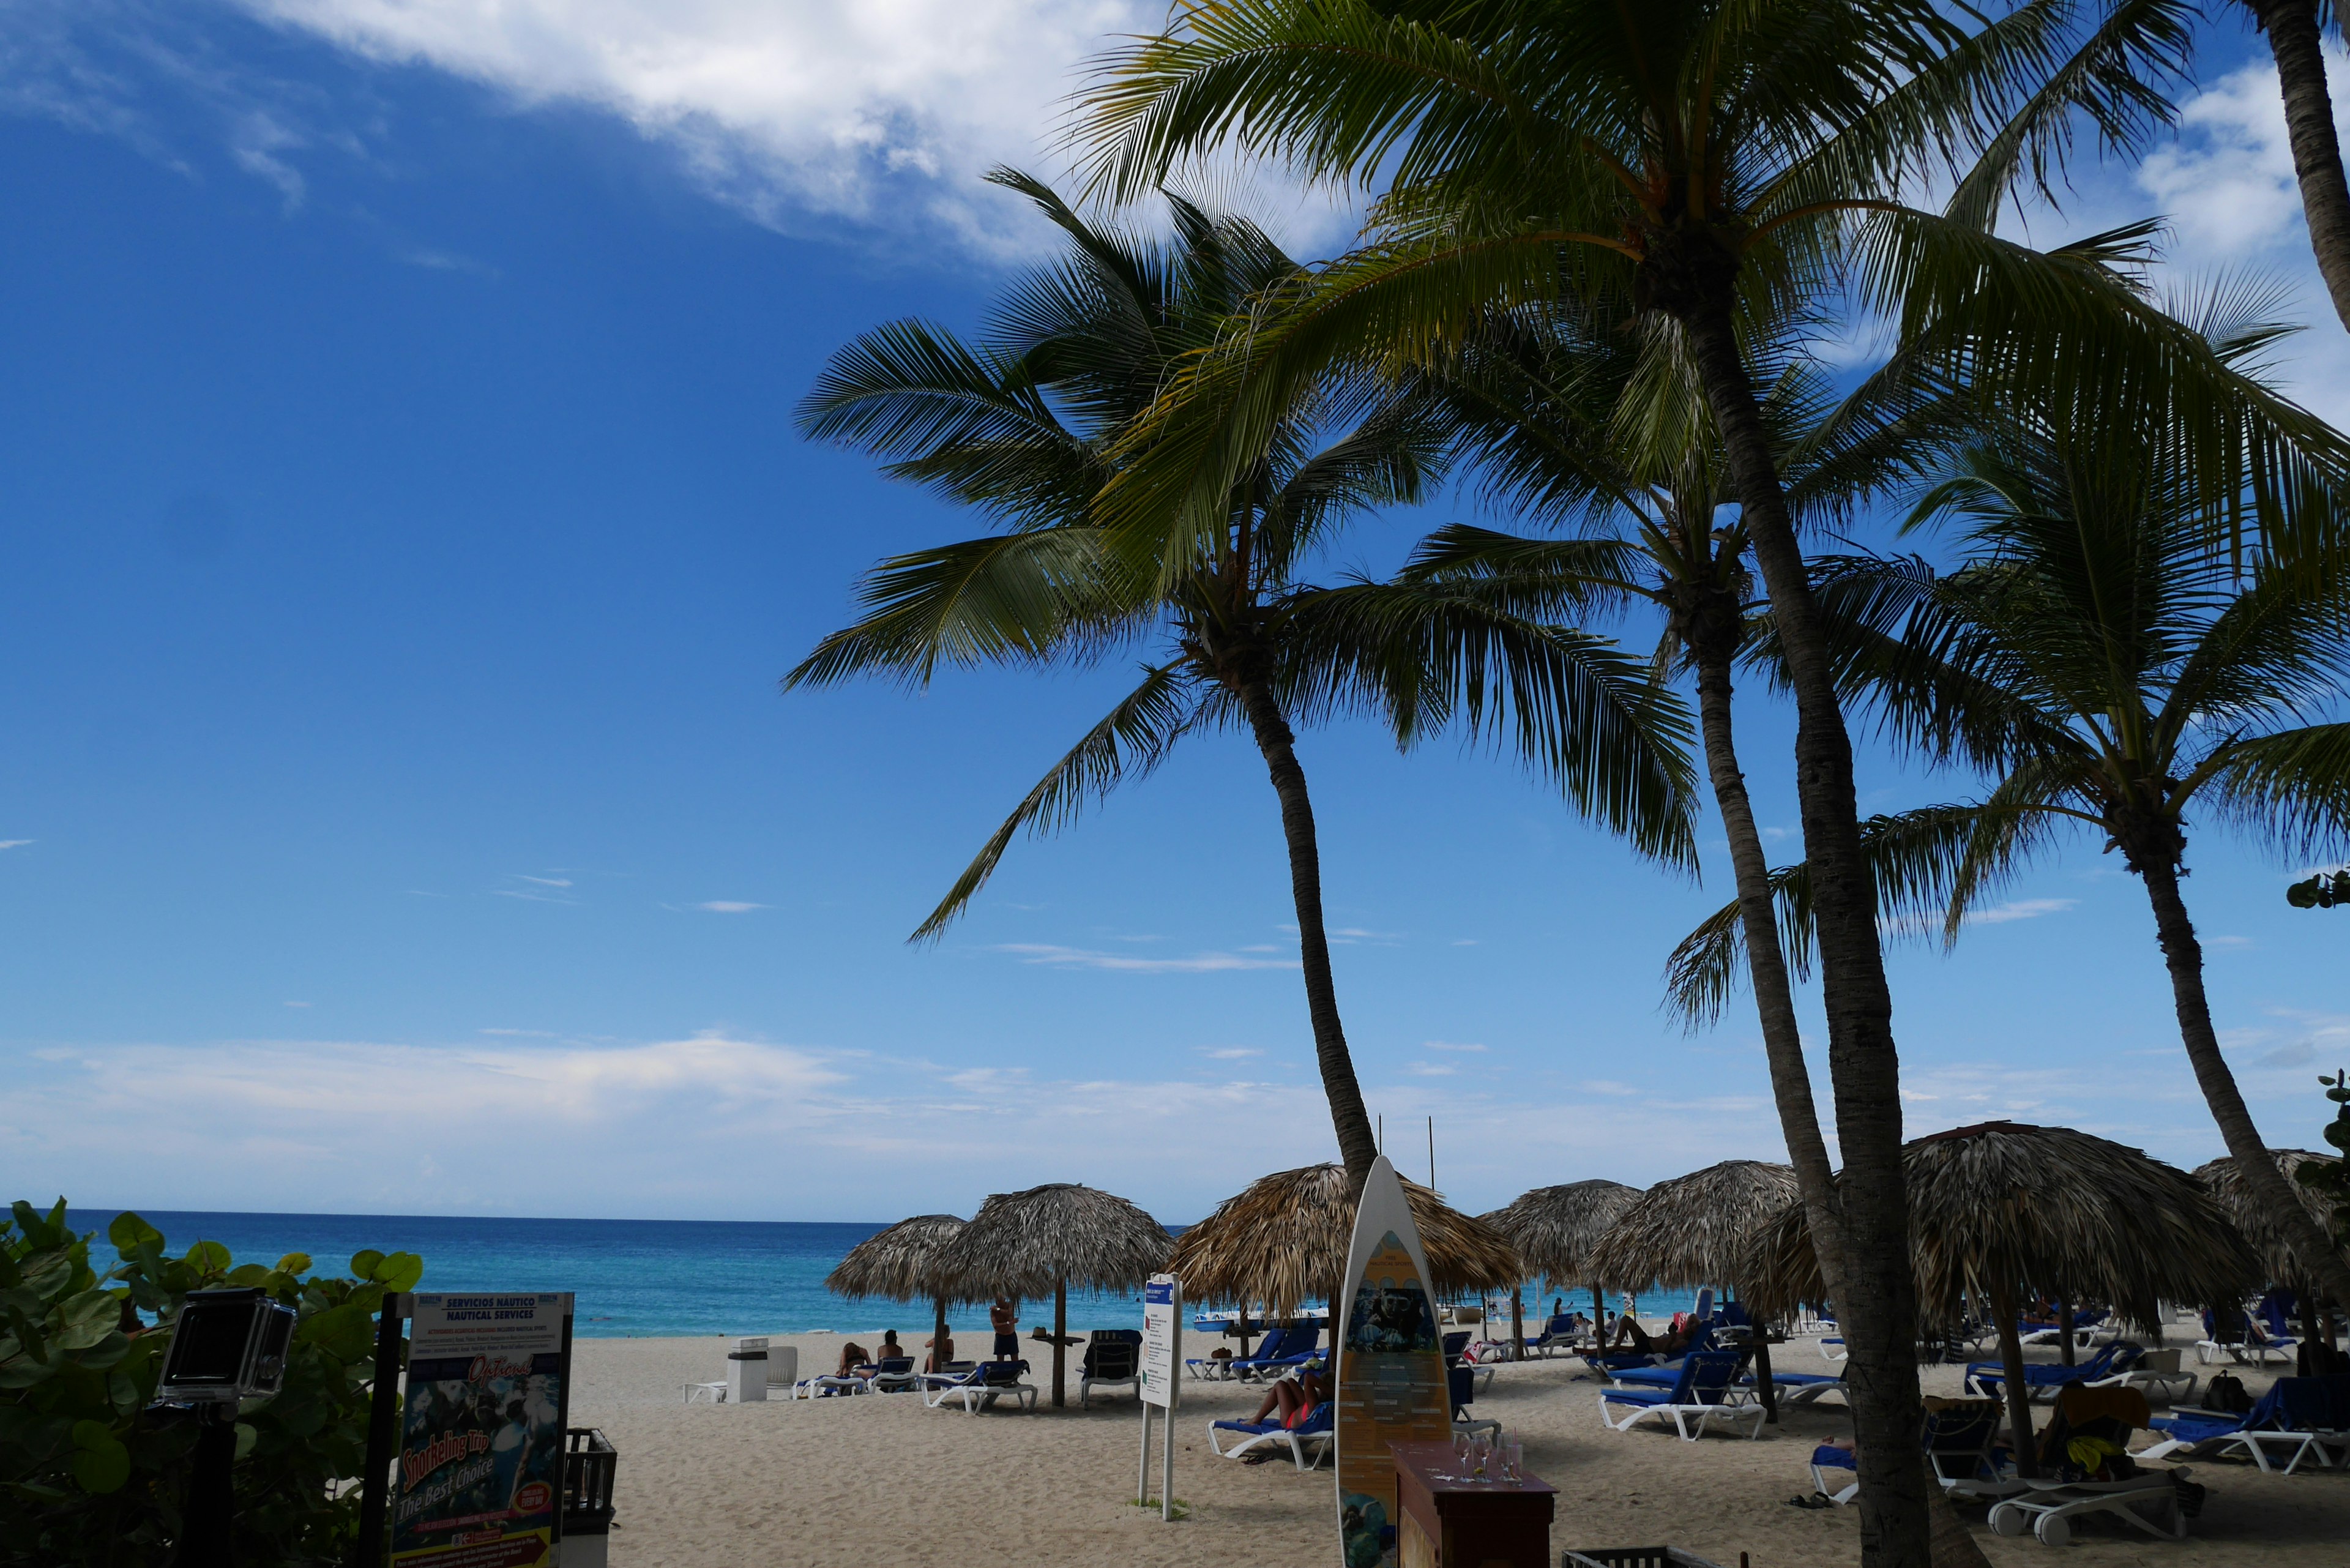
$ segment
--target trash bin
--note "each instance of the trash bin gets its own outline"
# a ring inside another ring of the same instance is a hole
[[[747,1401],[764,1401],[767,1396],[768,1379],[768,1340],[764,1336],[739,1337],[734,1349],[728,1352],[726,1376],[728,1402],[736,1406]]]
[[[612,1501],[618,1455],[606,1435],[597,1428],[567,1428],[565,1461],[563,1507],[557,1560],[561,1568],[605,1568],[614,1511]]]

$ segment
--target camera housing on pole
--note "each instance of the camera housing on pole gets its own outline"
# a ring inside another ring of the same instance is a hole
[[[273,1397],[282,1386],[287,1349],[297,1314],[257,1288],[224,1288],[188,1293],[173,1327],[172,1342],[157,1389],[157,1399],[172,1404],[235,1406],[245,1399]]]

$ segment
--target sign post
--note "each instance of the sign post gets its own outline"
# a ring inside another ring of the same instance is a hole
[[[411,1327],[390,1533],[392,1568],[522,1568],[551,1560],[560,1531],[573,1297],[569,1293],[417,1293],[406,1299]]]
[[[1177,1403],[1180,1366],[1180,1287],[1174,1275],[1154,1275],[1145,1286],[1143,1343],[1140,1367],[1140,1393],[1143,1421],[1137,1502],[1147,1503],[1151,1410],[1154,1406],[1161,1410],[1162,1475],[1160,1490],[1162,1521],[1171,1520],[1172,1418]]]

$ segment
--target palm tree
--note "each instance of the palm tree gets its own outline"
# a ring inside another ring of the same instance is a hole
[[[1365,246],[1319,275],[1309,305],[1278,325],[1253,320],[1226,367],[1206,358],[1171,389],[1148,452],[1103,497],[1113,525],[1163,529],[1170,514],[1212,510],[1284,378],[1323,375],[1333,361],[1428,361],[1496,305],[1566,297],[1626,299],[1679,330],[1703,390],[1777,626],[1798,717],[1796,781],[1814,896],[1839,1139],[1851,1175],[1839,1199],[1849,1259],[1839,1309],[1852,1356],[1865,1539],[1871,1562],[1922,1563],[1928,1548],[1904,1189],[1897,1052],[1845,728],[1823,626],[1739,337],[1754,322],[1786,318],[1847,278],[1910,328],[1963,317],[1970,369],[2019,384],[2099,381],[2110,398],[2148,398],[2191,344],[2141,304],[2111,267],[2143,230],[2054,258],[1999,240],[1991,231],[2006,197],[2024,182],[2047,189],[2080,112],[2094,116],[2103,143],[2127,147],[2160,119],[2137,78],[2175,45],[2176,5],[2124,5],[2090,26],[2074,0],[2032,0],[1968,33],[1933,0],[1221,0],[1181,7],[1171,29],[1110,56],[1076,125],[1099,189],[1131,198],[1219,143],[1284,160],[1308,178],[1361,182],[1392,173]],[[1945,214],[1904,203],[1914,183],[1941,171],[1962,174]],[[2093,353],[2048,352],[2053,330],[2087,327]],[[2214,426],[2237,413],[2222,404],[2201,410]]]
[[[1052,831],[1122,781],[1149,774],[1187,733],[1212,727],[1244,728],[1262,753],[1281,807],[1316,1058],[1349,1178],[1359,1185],[1377,1152],[1343,1030],[1325,931],[1317,835],[1293,725],[1356,711],[1379,715],[1406,744],[1450,724],[1506,739],[1531,764],[1556,775],[1574,802],[1650,855],[1692,861],[1686,711],[1606,639],[1529,618],[1476,586],[1307,582],[1302,573],[1348,518],[1378,504],[1415,501],[1442,465],[1443,434],[1414,399],[1332,379],[1297,390],[1228,490],[1222,512],[1179,561],[1138,553],[1093,520],[1093,497],[1118,472],[1121,445],[1173,370],[1253,299],[1295,285],[1300,270],[1254,225],[1171,197],[1174,241],[1158,244],[1087,222],[1033,179],[1001,171],[995,181],[1027,195],[1065,234],[1065,255],[1012,286],[977,345],[912,321],[879,327],[837,354],[800,411],[807,434],[889,455],[888,472],[992,513],[1004,526],[998,534],[885,560],[867,581],[864,617],[825,640],[785,680],[786,688],[876,672],[926,683],[940,664],[1087,662],[1137,644],[1151,649],[1140,680],[1023,799],[914,935],[933,938],[966,907],[1019,833]]]
[[[1730,848],[1742,940],[1779,1116],[1832,1293],[1844,1259],[1832,1176],[1774,917],[1770,867],[1736,751],[1732,717],[1733,670],[1750,624],[1751,572],[1720,443],[1675,334],[1593,311],[1529,306],[1495,316],[1428,380],[1498,507],[1571,534],[1540,539],[1461,524],[1439,530],[1423,544],[1405,575],[1431,581],[1484,580],[1507,588],[1537,612],[1586,615],[1597,606],[1647,605],[1664,621],[1653,669],[1684,668],[1693,678],[1705,763]],[[1827,395],[1824,378],[1782,333],[1761,345],[1756,377],[1792,512],[1813,526],[1844,517],[1856,501],[1893,486],[1950,439],[1960,407],[1950,398],[1923,398],[1890,366],[1839,406]]]
[[[2337,314],[2345,327],[2350,327],[2350,184],[2345,176],[2327,78],[2320,13],[2330,9],[2337,37],[2341,32],[2341,9],[2312,0],[2240,0],[2267,38],[2279,75],[2290,144],[2313,250]]]
[[[2350,550],[2342,489],[2312,487],[2267,498],[2265,523],[2241,555],[2224,548],[2187,442],[2159,424],[2110,408],[2015,403],[1942,468],[1912,513],[1911,526],[1950,526],[1970,558],[1947,576],[1913,561],[1859,556],[1822,564],[1822,589],[1851,699],[1873,706],[1893,734],[1934,761],[1975,768],[1995,781],[1981,801],[1877,819],[1867,836],[1889,924],[1935,909],[1953,943],[1973,903],[2080,824],[2094,827],[2146,888],[2189,1061],[2235,1164],[2333,1295],[2350,1302],[2350,1263],[2299,1204],[2262,1139],[2216,1038],[2203,981],[2201,950],[2182,893],[2191,815],[2225,822],[2254,844],[2289,857],[2350,846],[2350,723],[2330,722],[2350,677]],[[2220,355],[2251,369],[2284,330],[2264,320],[2269,301],[2255,292],[2215,290],[2200,323]],[[1699,1006],[1735,938],[1724,910],[1677,956],[1688,999]],[[1806,927],[1810,891],[1800,867],[1774,877],[1789,925]]]

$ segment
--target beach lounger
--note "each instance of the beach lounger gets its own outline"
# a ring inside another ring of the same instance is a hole
[[[1079,1376],[1081,1409],[1088,1406],[1091,1388],[1097,1386],[1107,1388],[1122,1386],[1135,1389],[1139,1395],[1141,1332],[1138,1330],[1102,1330],[1090,1334],[1081,1363]]]
[[[1254,1356],[1232,1359],[1231,1375],[1243,1381],[1275,1380],[1323,1356],[1318,1348],[1319,1324],[1311,1323],[1281,1325],[1269,1334]]]
[[[1543,1328],[1538,1337],[1528,1339],[1527,1345],[1528,1353],[1546,1359],[1558,1352],[1575,1350],[1579,1338],[1579,1326],[1585,1323],[1577,1314],[1559,1314],[1554,1315]]]
[[[2178,1409],[2147,1423],[2165,1438],[2136,1457],[2149,1459],[2179,1453],[2189,1457],[2217,1457],[2238,1451],[2249,1456],[2263,1472],[2292,1474],[2305,1460],[2315,1460],[2315,1469],[2332,1465],[2350,1466],[2350,1375],[2280,1378],[2249,1412],[2240,1415],[2197,1409]]]
[[[699,1400],[713,1404],[726,1402],[727,1384],[723,1380],[715,1382],[693,1382],[683,1385],[686,1403],[690,1405]]]
[[[2020,1485],[2002,1470],[2006,1449],[1993,1447],[2003,1412],[1999,1401],[1988,1399],[1950,1400],[1929,1397],[1925,1401],[1927,1418],[1922,1442],[1933,1472],[1946,1492],[1960,1498],[1978,1498],[2014,1490]],[[1824,1444],[1814,1450],[1808,1466],[1817,1491],[1836,1505],[1848,1504],[1857,1493],[1856,1463],[1853,1449]]]
[[[2117,1331],[2109,1324],[2110,1309],[2076,1312],[2072,1322],[2076,1348],[2087,1349],[2095,1343],[2112,1338]],[[2054,1344],[2061,1342],[2064,1331],[2060,1322],[2023,1321],[2019,1323],[2019,1342],[2026,1345]]]
[[[1260,1423],[1221,1419],[1210,1424],[1211,1451],[1225,1459],[1243,1459],[1258,1447],[1269,1444],[1288,1448],[1297,1469],[1303,1471],[1317,1468],[1336,1439],[1333,1425],[1336,1406],[1334,1400],[1325,1400],[1295,1428],[1284,1428],[1276,1420]],[[1220,1433],[1241,1433],[1245,1438],[1230,1450],[1221,1448]],[[1312,1463],[1308,1464],[1306,1451],[1309,1447],[1314,1449]]]
[[[1828,1375],[1779,1372],[1774,1369],[1772,1378],[1775,1396],[1783,1408],[1798,1407],[1813,1405],[1830,1394],[1838,1395],[1849,1410],[1850,1403],[1846,1380],[1842,1373]],[[1740,1386],[1752,1391],[1758,1387],[1758,1376],[1751,1372],[1741,1376]]]
[[[977,1363],[965,1372],[923,1375],[920,1379],[925,1406],[935,1409],[951,1400],[959,1400],[967,1415],[992,1407],[996,1399],[1009,1395],[1024,1409],[1034,1409],[1038,1390],[1020,1379],[1031,1369],[1026,1360],[990,1360]]]
[[[2128,1341],[2116,1341],[2099,1349],[2089,1359],[2070,1366],[2060,1365],[2031,1365],[2024,1367],[2027,1397],[2037,1399],[2053,1399],[2060,1388],[2073,1385],[2105,1386],[2119,1384],[2144,1354],[2143,1347]],[[2006,1372],[2002,1363],[1982,1362],[1969,1364],[1964,1381],[1968,1394],[1982,1397],[2002,1397]]]
[[[877,1393],[892,1393],[916,1390],[919,1379],[914,1370],[914,1358],[910,1356],[883,1358],[867,1377],[870,1389]]]
[[[2272,1342],[2253,1319],[2238,1308],[2229,1307],[2216,1312],[2207,1308],[2202,1314],[2204,1337],[2196,1344],[2198,1362],[2208,1365],[2223,1357],[2238,1364],[2265,1365],[2272,1355],[2289,1364],[2293,1355]]]
[[[1831,1364],[1840,1364],[1848,1360],[1848,1351],[1844,1338],[1839,1335],[1831,1335],[1821,1338],[1817,1343],[1824,1360]]]
[[[865,1378],[852,1375],[824,1375],[797,1380],[792,1386],[791,1397],[795,1399],[869,1394],[870,1388]]]
[[[1493,1442],[1500,1441],[1501,1425],[1497,1420],[1473,1418],[1468,1411],[1474,1400],[1477,1391],[1474,1369],[1466,1366],[1457,1366],[1447,1368],[1452,1424],[1456,1433],[1474,1434],[1481,1430],[1489,1432]]]
[[[2088,1513],[2109,1514],[2147,1533],[2171,1539],[2184,1538],[2186,1530],[2175,1472],[2166,1469],[2101,1480],[2095,1476],[2110,1473],[2111,1459],[2099,1459],[2089,1479],[2027,1480],[2019,1492],[1992,1505],[1988,1521],[1994,1533],[2012,1537],[2032,1532],[2043,1545],[2063,1546],[2072,1538],[2072,1521]],[[2060,1473],[2089,1463],[2082,1456],[2085,1438],[2116,1449],[2126,1448],[2129,1436],[2151,1419],[2143,1393],[2124,1387],[2091,1388],[2076,1384],[2060,1389],[2055,1414],[2041,1441],[2040,1466],[2045,1471]]]
[[[1645,1416],[1670,1418],[1679,1438],[1694,1441],[1717,1418],[1731,1426],[1751,1414],[1753,1418],[1749,1438],[1758,1436],[1768,1414],[1761,1405],[1738,1403],[1744,1396],[1733,1384],[1742,1357],[1732,1352],[1695,1352],[1683,1358],[1679,1374],[1670,1389],[1609,1387],[1598,1393],[1603,1423],[1614,1430],[1626,1431]],[[1623,1411],[1620,1420],[1611,1411]]]
[[[1616,1386],[1631,1388],[1669,1389],[1676,1386],[1683,1367],[1684,1357],[1658,1365],[1620,1368],[1610,1373],[1610,1381]],[[1721,1352],[1736,1355],[1738,1364],[1731,1382],[1737,1386],[1752,1386],[1752,1380],[1749,1372],[1752,1357],[1752,1348]]]
[[[1185,1365],[1192,1376],[1202,1380],[1216,1381],[1232,1380],[1241,1376],[1237,1369],[1261,1360],[1268,1354],[1278,1354],[1281,1346],[1286,1344],[1291,1332],[1286,1324],[1263,1328],[1263,1336],[1253,1354],[1244,1356],[1238,1354],[1187,1359]],[[1217,1320],[1201,1318],[1196,1325],[1208,1330]]]

